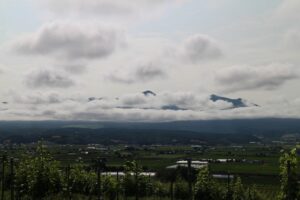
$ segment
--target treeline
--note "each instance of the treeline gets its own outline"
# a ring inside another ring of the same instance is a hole
[[[42,140],[57,144],[76,144],[80,145],[85,144],[92,144],[96,143],[105,145],[124,144],[137,144],[142,145],[163,144],[167,145],[186,144],[198,144],[202,142],[213,145],[218,144],[228,145],[233,144],[247,144],[250,142],[260,142],[260,139],[250,134],[229,133],[225,134],[210,132],[197,132],[181,130],[168,130],[146,129],[110,128],[90,129],[92,128],[58,128],[56,129],[34,129],[22,130],[10,133],[6,133],[1,131],[0,142],[5,143],[6,141],[10,141],[10,143],[30,143]]]
[[[123,167],[124,176],[110,176],[101,174],[105,168],[105,164],[103,159],[99,159],[91,166],[87,166],[82,163],[78,163],[74,165],[62,168],[60,163],[53,158],[46,149],[40,144],[34,154],[24,154],[17,162],[16,159],[3,157],[1,165],[1,199],[30,199],[34,200],[47,199],[104,199],[111,200],[128,199],[133,198],[137,200],[146,197],[150,199],[195,200],[257,200],[264,199],[263,195],[254,187],[245,187],[239,177],[232,179],[228,179],[227,184],[222,184],[214,180],[207,167],[198,170],[195,179],[191,175],[191,170],[188,170],[186,175],[179,173],[172,174],[165,180],[142,175],[142,168],[134,161],[126,162]],[[296,200],[300,199],[299,186],[297,170],[298,163],[296,148],[288,152],[283,152],[280,161],[280,168],[281,186],[278,196],[278,200]]]

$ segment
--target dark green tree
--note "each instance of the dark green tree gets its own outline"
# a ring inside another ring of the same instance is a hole
[[[168,195],[168,191],[166,187],[163,187],[165,186],[161,183],[163,182],[158,181],[154,183],[154,193],[157,197],[162,198],[167,197]]]
[[[125,174],[125,175],[122,181],[122,185],[123,191],[125,196],[131,196],[138,195],[139,193],[139,178],[141,171],[142,173],[142,168],[140,168],[136,161],[127,161],[124,166]]]
[[[103,184],[103,190],[105,198],[105,199],[109,200],[113,200],[116,199],[118,187],[118,183],[117,183],[116,179],[110,176],[106,176],[104,179]]]
[[[245,189],[244,188],[240,177],[237,177],[233,186],[233,192],[232,199],[235,200],[242,200],[246,199],[245,193]]]
[[[200,169],[195,186],[195,200],[215,200],[224,199],[224,188],[223,188],[216,183],[212,178],[207,167],[203,167],[205,168]]]
[[[246,198],[244,199],[249,200],[263,200],[264,198],[262,196],[257,190],[255,186],[254,186],[247,188],[247,190],[245,192],[245,196]]]
[[[95,188],[97,180],[97,176],[95,172],[90,171],[86,171],[83,164],[79,163],[80,164],[73,165],[71,169],[70,170],[70,178],[69,182],[70,190],[74,193],[87,194],[85,195],[91,194],[95,194],[96,192],[96,188]]]
[[[175,199],[180,200],[188,200],[190,195],[189,193],[189,189],[188,184],[184,179],[179,176],[179,178],[178,176],[174,185],[174,195]]]
[[[282,154],[280,158],[280,168],[281,188],[280,192],[277,199],[281,200],[296,200],[300,198],[299,193],[299,184],[297,178],[297,164],[298,166],[297,157],[297,152],[296,147],[289,152],[282,152]]]
[[[16,170],[16,188],[19,192],[19,196],[29,196],[33,199],[42,199],[43,197],[61,192],[63,187],[63,183],[61,171],[59,169],[59,163],[52,158],[49,153],[45,148],[40,142],[35,153],[35,156],[29,155],[25,155],[19,164]]]

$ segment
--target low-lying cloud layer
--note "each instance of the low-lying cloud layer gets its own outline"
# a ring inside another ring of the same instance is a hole
[[[290,101],[288,105],[282,101],[275,109],[273,104],[257,107],[250,103],[244,102],[250,106],[248,107],[232,109],[232,104],[224,101],[211,101],[209,96],[205,95],[203,96],[188,92],[176,93],[165,92],[165,93],[153,95],[154,94],[145,95],[142,93],[130,94],[115,98],[101,97],[85,98],[63,97],[55,93],[31,95],[25,95],[21,96],[12,94],[9,99],[6,99],[8,103],[0,105],[1,110],[0,115],[1,120],[69,120],[88,120],[111,121],[162,121],[185,120],[196,120],[217,119],[240,118],[271,117],[294,117],[299,116],[300,100]],[[175,105],[182,109],[163,109],[167,105]]]

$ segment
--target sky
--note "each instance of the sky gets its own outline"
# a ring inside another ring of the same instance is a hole
[[[121,0],[0,0],[0,120],[68,120],[159,121],[246,118],[276,117],[287,118],[300,118],[300,95],[299,91],[300,81],[299,57],[300,45],[300,0],[294,0]],[[232,109],[232,104],[221,101],[211,102],[210,97],[211,93],[232,98],[241,98],[249,107]],[[146,90],[152,90],[157,96],[142,94]],[[162,109],[176,105],[179,109]]]

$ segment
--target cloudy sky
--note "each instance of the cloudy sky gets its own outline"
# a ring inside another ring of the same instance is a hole
[[[111,120],[146,121],[235,118],[272,117],[300,117],[300,55],[300,0],[294,0],[121,0],[0,0],[0,120]],[[213,103],[209,97],[213,94],[234,98],[242,97],[249,107],[232,109],[231,103],[219,101]],[[140,92],[150,90],[158,95],[145,96]],[[161,109],[170,105],[182,108],[178,110]],[[259,106],[251,106],[253,102]]]

